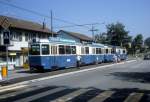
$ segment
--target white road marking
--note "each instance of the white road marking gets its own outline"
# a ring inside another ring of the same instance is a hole
[[[139,102],[143,96],[145,94],[143,93],[131,93],[125,100],[124,102]]]
[[[13,102],[27,102],[35,100],[43,97],[57,92],[64,90],[66,88],[60,87],[58,88],[57,88],[43,92],[42,92],[38,94],[34,95],[21,99],[20,99],[16,101]]]
[[[70,72],[66,73],[59,74],[57,75],[49,76],[41,78],[30,80],[17,83],[16,83],[12,85],[0,87],[1,92],[2,91],[6,89],[10,90],[8,89],[10,88],[11,90],[11,88],[16,86],[28,84],[34,82],[41,81],[49,79],[57,78],[60,77],[74,74],[79,73],[86,72],[99,69],[102,69],[106,67],[110,67],[115,65],[119,65],[132,62],[137,61],[135,60],[131,60],[129,61],[118,63],[108,65],[100,66],[93,68],[85,69],[77,71]]]
[[[27,85],[22,85],[18,86],[15,86],[7,88],[1,89],[3,88],[0,89],[0,93],[7,91],[19,89],[29,86]]]
[[[61,97],[55,100],[49,102],[67,102],[72,99],[75,98],[75,97],[87,92],[88,91],[91,89],[80,89],[76,91]]]
[[[101,93],[89,101],[87,102],[103,102],[104,101],[111,96],[112,96],[112,94],[116,93],[113,91],[105,91]]]
[[[6,94],[0,95],[0,99],[2,99],[15,96],[25,93],[33,91],[38,89],[42,87],[35,87],[31,86],[33,87],[24,87],[24,89],[22,90],[17,91],[13,92],[9,92]]]

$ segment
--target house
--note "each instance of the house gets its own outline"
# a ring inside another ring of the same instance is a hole
[[[92,43],[93,41],[93,39],[91,37],[87,36],[84,34],[77,33],[63,30],[61,30],[57,32],[59,37],[62,38],[73,40],[77,42],[78,43]]]
[[[55,36],[53,37],[57,36],[57,33],[53,32],[52,34],[51,30],[46,27],[45,23],[41,24],[34,22],[23,20],[11,17],[4,16],[0,16],[0,61],[5,61],[6,59],[6,48],[3,43],[3,33],[5,26],[10,33],[10,46],[8,47],[9,55],[9,61],[11,62],[15,62],[15,65],[18,66],[22,66],[25,61],[27,60],[28,52],[28,44],[33,38],[38,39],[47,39],[48,37]]]

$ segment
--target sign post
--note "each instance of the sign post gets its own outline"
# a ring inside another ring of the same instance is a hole
[[[4,30],[3,33],[3,43],[6,47],[6,71],[8,71],[8,47],[10,44],[10,33],[8,29],[6,30]]]
[[[6,64],[5,71],[2,71],[5,72],[6,75],[4,76],[7,76],[8,66],[8,47],[10,44],[10,30],[9,32],[10,23],[8,19],[6,17],[2,22],[2,24],[1,25],[4,30],[3,31],[3,43],[6,47]],[[4,74],[5,73],[3,73],[3,74]]]

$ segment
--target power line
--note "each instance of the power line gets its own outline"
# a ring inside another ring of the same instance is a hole
[[[90,31],[92,32],[92,36],[94,43],[95,41],[95,33],[93,33],[99,30],[97,28],[96,30],[92,24],[92,28],[88,31]]]
[[[22,7],[17,6],[13,4],[8,3],[6,2],[0,1],[0,3],[11,7],[16,8],[20,10],[22,10],[36,15],[50,19],[51,19],[51,17],[40,13],[35,11],[30,10]],[[84,27],[88,29],[89,29],[89,27],[82,25],[82,26],[78,24],[68,21],[57,18],[53,17],[53,19],[58,21],[66,23],[71,24],[74,26],[79,26]]]
[[[0,3],[5,5],[13,7],[24,11],[29,12],[36,15],[43,17],[50,18],[49,16],[41,14],[41,13],[34,11],[21,7],[17,6],[13,4],[8,3],[1,1],[0,2]]]
[[[82,24],[84,25],[74,23],[69,21],[63,20],[58,18],[53,18],[58,21],[59,21],[70,24],[72,25],[68,26],[57,27],[55,28],[60,28],[73,27],[78,26],[83,27],[89,29],[91,29],[85,25],[88,25],[86,24]]]
[[[75,25],[63,26],[59,26],[54,28],[65,28],[78,26],[85,26],[92,25],[96,25],[100,23],[90,23],[88,24],[81,24]]]

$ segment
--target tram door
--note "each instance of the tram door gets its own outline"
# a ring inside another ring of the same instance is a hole
[[[52,44],[51,49],[52,61],[51,59],[52,66],[57,66],[56,60],[57,56],[56,58],[57,52],[57,45],[53,45]]]

